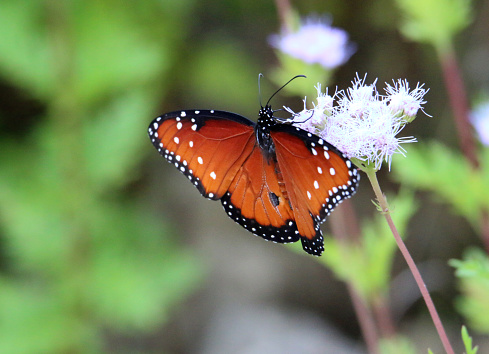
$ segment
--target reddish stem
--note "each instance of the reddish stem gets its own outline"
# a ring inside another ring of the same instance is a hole
[[[290,4],[289,0],[275,0],[276,5],[282,29],[291,30],[290,25],[290,20],[292,16],[292,8]]]
[[[469,105],[465,87],[456,57],[453,50],[450,48],[445,51],[439,50],[439,58],[442,68],[446,88],[453,113],[460,146],[464,155],[471,165],[475,170],[479,169],[479,161],[477,155],[477,148],[469,117]],[[489,253],[489,213],[486,211],[482,211],[480,218],[481,235],[486,248],[486,252]]]
[[[379,353],[379,339],[378,332],[375,320],[371,310],[365,300],[357,291],[353,283],[347,281],[346,284],[361,331],[369,353],[374,354]],[[355,211],[350,200],[345,200],[342,204],[331,217],[331,221],[332,233],[339,242],[347,242],[360,243],[360,232]]]
[[[390,311],[389,302],[385,296],[379,295],[373,302],[373,311],[383,338],[393,338],[396,334],[396,330],[392,318]]]
[[[360,328],[367,347],[368,352],[371,354],[375,354],[379,353],[379,339],[374,319],[370,310],[366,304],[364,300],[358,293],[355,289],[353,285],[347,282],[347,286],[349,293],[357,318],[359,322]]]
[[[443,72],[444,79],[450,103],[452,108],[460,146],[463,153],[467,159],[476,170],[479,166],[479,163],[476,152],[476,146],[469,118],[469,105],[464,84],[455,55],[452,50],[447,50],[440,55],[440,60]]]
[[[454,351],[450,343],[431,297],[422,277],[416,265],[402,239],[393,221],[389,211],[389,207],[387,201],[380,188],[375,171],[371,169],[367,169],[366,172],[373,188],[382,211],[400,250],[416,282],[426,304],[439,336],[447,354],[454,354]]]

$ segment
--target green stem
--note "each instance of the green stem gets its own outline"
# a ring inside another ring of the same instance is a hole
[[[372,186],[382,212],[392,232],[397,244],[413,275],[420,291],[427,306],[440,338],[447,354],[454,354],[454,351],[450,343],[431,297],[422,277],[416,265],[402,239],[391,217],[387,200],[382,192],[376,176],[376,171],[371,168],[364,169]]]

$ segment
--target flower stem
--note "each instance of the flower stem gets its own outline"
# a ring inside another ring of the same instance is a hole
[[[291,5],[289,1],[290,0],[275,0],[276,5],[281,25],[282,28],[290,31],[292,29],[291,26],[290,20],[291,20],[293,14]]]
[[[375,354],[379,353],[379,337],[376,328],[375,322],[371,312],[364,300],[359,294],[351,283],[347,281],[347,288],[362,332],[362,335],[364,339],[369,353],[371,354]]]
[[[439,50],[439,58],[442,68],[446,88],[450,103],[453,113],[460,146],[463,153],[467,159],[471,164],[473,168],[478,169],[479,163],[476,152],[477,150],[469,118],[469,105],[465,87],[456,57],[452,48],[443,51]]]
[[[352,303],[367,349],[370,354],[379,354],[379,337],[377,328],[373,314],[366,301],[355,288],[355,284],[351,281],[346,280],[346,284]],[[360,232],[355,211],[352,206],[350,200],[345,200],[344,202],[331,217],[332,234],[339,242],[348,243],[359,243]]]
[[[454,351],[450,343],[438,314],[422,277],[416,265],[402,239],[391,217],[387,200],[382,192],[376,176],[376,171],[370,167],[364,170],[367,175],[373,188],[381,209],[392,232],[397,244],[413,275],[426,304],[433,321],[446,352],[449,354],[453,354]]]
[[[481,166],[477,156],[477,148],[469,118],[469,104],[466,89],[462,77],[456,56],[452,47],[448,47],[446,50],[438,49],[439,60],[442,68],[445,84],[454,118],[460,146],[465,157],[476,171]],[[483,209],[480,216],[481,234],[487,252],[489,253],[489,213]]]

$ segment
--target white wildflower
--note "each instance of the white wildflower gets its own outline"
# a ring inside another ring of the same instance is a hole
[[[387,85],[385,96],[378,93],[375,80],[371,85],[365,85],[365,80],[357,77],[352,83],[352,87],[345,92],[341,91],[332,97],[320,92],[320,85],[317,86],[318,92],[318,105],[314,105],[314,109],[307,109],[304,102],[304,110],[298,113],[293,113],[289,108],[285,108],[293,114],[294,125],[318,135],[333,145],[350,158],[354,158],[365,163],[374,165],[376,170],[380,169],[382,162],[386,161],[390,169],[393,155],[397,153],[405,156],[405,149],[400,145],[417,141],[414,137],[396,137],[406,124],[412,120],[425,102],[422,100],[426,92],[420,84],[410,93],[408,83],[400,80],[393,86]],[[336,105],[332,106],[334,98],[336,98]],[[327,102],[322,106],[319,102]]]

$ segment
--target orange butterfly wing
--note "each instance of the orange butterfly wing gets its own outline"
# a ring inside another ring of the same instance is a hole
[[[237,172],[251,153],[255,140],[252,122],[232,113],[217,111],[196,110],[171,112],[155,119],[151,124],[148,131],[153,144],[162,156],[179,170],[196,186],[203,196],[209,199],[218,200],[226,193]]]
[[[299,238],[299,232],[294,220],[294,215],[282,180],[277,172],[277,163],[267,160],[256,142],[253,151],[236,175],[222,201],[225,210],[230,217],[246,229],[258,236],[270,241],[282,243],[296,242]]]
[[[343,154],[322,139],[316,136],[292,126],[279,125],[271,133],[275,146],[276,157],[292,207],[296,224],[301,237],[304,250],[312,255],[320,255],[323,249],[323,238],[319,226],[337,205],[343,200],[350,197],[355,193],[359,180],[359,176],[357,170]]]

